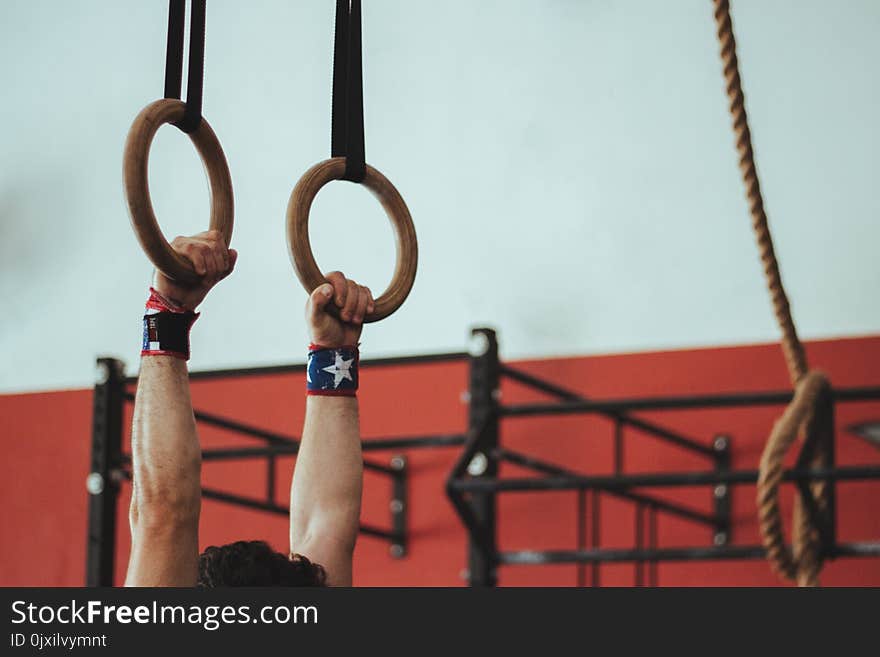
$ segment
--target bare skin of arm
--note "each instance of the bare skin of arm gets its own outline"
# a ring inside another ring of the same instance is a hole
[[[194,586],[197,578],[199,504],[201,455],[190,400],[187,367],[183,360],[170,356],[149,356],[142,359],[132,433],[132,452],[134,472],[130,517],[132,544],[126,586]]]
[[[197,583],[201,453],[191,403],[186,361],[172,356],[144,356],[142,360],[135,403],[132,436],[133,489],[130,510],[132,545],[126,581],[126,586],[193,586]],[[233,250],[228,250],[217,232],[206,232],[193,237],[175,239],[171,246],[191,261],[203,280],[197,286],[181,287],[157,271],[154,286],[163,297],[182,309],[194,310],[213,286],[232,271],[238,254]]]
[[[291,488],[290,535],[290,550],[324,566],[327,574],[327,583],[332,586],[352,586],[352,557],[359,529],[363,470],[357,399],[353,397],[309,396],[307,400],[305,422]],[[305,313],[313,343],[330,348],[358,344],[364,315],[374,309],[374,303],[369,289],[346,279],[338,271],[327,275],[330,284],[322,285],[311,294]],[[341,308],[342,322],[330,316],[324,309],[332,302]]]

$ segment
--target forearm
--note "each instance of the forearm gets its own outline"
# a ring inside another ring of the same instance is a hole
[[[340,272],[329,272],[326,282],[313,290],[307,303],[306,316],[312,340],[307,368],[308,391],[305,422],[291,489],[290,546],[292,553],[302,555],[324,567],[329,586],[350,586],[352,582],[352,557],[359,530],[363,470],[356,391],[358,387],[358,346],[364,314],[374,311],[374,303],[369,289],[346,279]],[[339,320],[325,310],[332,299],[339,310]]]
[[[201,454],[191,402],[186,361],[190,355],[189,332],[197,316],[194,312],[210,289],[233,269],[238,254],[229,248],[219,231],[208,231],[190,238],[178,237],[171,244],[172,249],[191,264],[199,279],[184,285],[158,270],[154,273],[154,285],[145,306],[141,366],[134,409],[132,436],[132,496],[130,510],[132,545],[126,584],[134,586],[192,586],[198,582],[198,530],[201,496],[200,478]]]
[[[198,525],[200,509],[200,471],[201,457],[190,400],[187,368],[184,360],[170,356],[149,356],[142,359],[135,404],[132,434],[132,453],[133,483],[130,513],[132,544],[126,586],[191,586],[196,583],[198,574]]]
[[[162,522],[191,522],[198,518],[200,501],[200,476],[201,456],[191,404],[187,369],[185,360],[170,356],[149,356],[142,359],[134,410],[132,437],[133,491],[132,500],[132,529],[138,524],[150,524],[155,520]]]
[[[358,403],[356,397],[308,396],[307,401],[305,422],[291,489],[291,551],[311,557],[306,551],[311,544],[331,542],[342,551],[350,555],[354,548],[359,528],[363,471],[358,412]]]

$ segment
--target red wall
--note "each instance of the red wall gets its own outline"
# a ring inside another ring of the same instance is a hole
[[[87,473],[92,394],[89,390],[0,396],[0,417],[5,457],[0,464],[0,491],[3,503],[0,548],[0,585],[82,585],[84,578]],[[786,389],[788,383],[780,351],[776,344],[744,347],[541,360],[518,363],[519,367],[598,398]],[[443,483],[459,447],[410,451],[410,554],[403,560],[390,559],[386,543],[363,536],[356,552],[355,581],[357,585],[458,585],[465,563],[466,543],[463,531],[443,493]],[[463,431],[467,409],[459,399],[468,382],[464,363],[369,369],[362,374],[362,427],[365,438]],[[502,427],[503,445],[588,473],[609,473],[612,466],[611,424],[600,417],[506,419]],[[301,426],[304,401],[300,376],[269,376],[228,382],[203,382],[192,385],[196,407],[295,435]],[[568,492],[503,493],[499,508],[501,549],[572,549],[575,545],[575,493]],[[755,408],[712,411],[666,411],[640,414],[709,442],[717,431],[733,436],[733,467],[755,469],[768,430],[781,408]],[[808,348],[810,363],[827,371],[836,386],[880,385],[880,337],[814,342]],[[284,550],[287,530],[285,519],[205,500],[202,513],[201,542],[203,546],[244,538],[264,538]],[[778,582],[766,563],[760,561],[665,563],[659,566],[660,585],[772,585]],[[841,483],[838,492],[840,540],[880,540],[880,517],[873,508],[880,496],[880,483]],[[627,429],[626,470],[632,472],[707,469],[704,460]],[[880,463],[879,452],[843,429],[856,421],[880,418],[880,402],[838,405],[838,463]],[[265,489],[265,471],[255,463],[206,463],[204,484],[259,497]],[[603,496],[602,547],[632,547],[634,511],[631,504]],[[575,565],[503,567],[499,575],[503,585],[573,585],[577,578]],[[821,582],[828,585],[880,585],[880,559],[841,559],[826,566]],[[757,544],[753,485],[734,490],[734,543]],[[659,539],[660,546],[709,545],[710,531],[660,514]],[[363,521],[388,526],[389,485],[385,478],[366,473]],[[710,491],[706,489],[660,489],[652,493],[710,510]],[[129,546],[126,513],[129,490],[126,485],[120,510],[118,582],[123,578]],[[602,585],[632,585],[633,564],[602,565]],[[257,444],[205,426],[200,431],[204,446]],[[516,384],[504,384],[504,402],[542,399]],[[293,458],[279,460],[278,497],[285,502]],[[790,518],[791,490],[784,496],[784,518]],[[525,474],[513,466],[504,466],[503,476]],[[390,453],[372,453],[369,458],[388,460]]]

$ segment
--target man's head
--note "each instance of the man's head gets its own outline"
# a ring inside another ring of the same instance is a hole
[[[326,577],[323,567],[299,555],[288,556],[274,551],[265,541],[239,541],[219,547],[210,546],[199,556],[199,568],[198,587],[271,586],[324,586]]]

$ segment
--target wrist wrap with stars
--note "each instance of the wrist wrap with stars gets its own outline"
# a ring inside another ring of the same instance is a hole
[[[151,287],[143,318],[142,356],[149,356],[166,355],[188,360],[190,356],[189,336],[191,327],[199,315],[195,313],[176,306]]]
[[[334,348],[327,348],[319,345],[311,344],[309,348],[307,367],[307,395],[344,396],[356,396],[358,385],[358,374],[359,352],[357,345]]]

